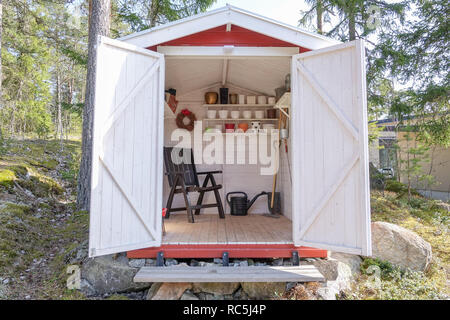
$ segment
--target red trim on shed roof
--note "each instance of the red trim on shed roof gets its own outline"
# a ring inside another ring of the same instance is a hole
[[[227,32],[226,29],[226,25],[210,29],[163,43],[159,44],[161,46],[219,46],[230,45],[248,47],[297,47],[299,46],[274,38],[234,25],[231,26],[231,31]],[[310,49],[299,47],[301,52],[311,51]],[[148,47],[148,49],[155,51],[157,46]]]

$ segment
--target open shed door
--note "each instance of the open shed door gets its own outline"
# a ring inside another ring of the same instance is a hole
[[[292,163],[293,185],[293,232],[295,245],[303,245],[335,251],[370,256],[371,252],[370,221],[370,198],[368,168],[368,145],[364,47],[363,40],[355,41],[293,56],[292,65],[292,117],[291,122],[293,145]]]
[[[93,141],[93,157],[90,217],[90,243],[89,256],[96,256],[161,245],[161,228],[163,157],[164,67],[163,55],[104,37],[99,37],[97,57]]]

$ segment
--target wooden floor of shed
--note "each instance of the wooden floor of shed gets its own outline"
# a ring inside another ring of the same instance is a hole
[[[195,223],[188,223],[186,214],[179,214],[171,214],[170,219],[164,219],[166,233],[162,239],[162,244],[250,244],[292,244],[292,222],[287,218],[282,216],[277,219],[258,214],[252,214],[245,216],[238,216],[226,215],[224,219],[220,219],[218,214],[202,214],[195,217]]]

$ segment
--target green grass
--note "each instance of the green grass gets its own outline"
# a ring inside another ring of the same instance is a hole
[[[27,294],[36,299],[85,299],[79,291],[66,289],[68,257],[67,253],[75,250],[88,235],[88,213],[75,210],[76,179],[81,151],[79,141],[65,141],[62,149],[59,141],[29,140],[10,140],[0,156],[0,239],[0,274],[5,278],[14,279],[8,286],[8,299],[23,299]],[[36,262],[45,261],[46,265],[41,269],[36,269]]]

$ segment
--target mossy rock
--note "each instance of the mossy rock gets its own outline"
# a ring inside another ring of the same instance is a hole
[[[37,177],[32,175],[29,179],[25,180],[19,180],[18,182],[20,186],[31,191],[35,195],[39,197],[46,197],[52,194],[55,195],[59,195],[63,193],[63,189],[57,182],[52,179],[45,176],[41,176]]]
[[[38,258],[44,254],[39,250],[44,240],[40,230],[44,230],[48,223],[45,218],[38,219],[32,215],[33,212],[30,206],[6,202],[0,206],[0,238],[2,239],[0,242],[0,273],[6,274],[13,269],[24,269],[34,258]],[[20,253],[24,250],[25,254]]]
[[[14,184],[14,180],[16,180],[16,176],[14,172],[12,170],[6,169],[0,169],[0,186],[4,187],[8,189],[12,187]]]

